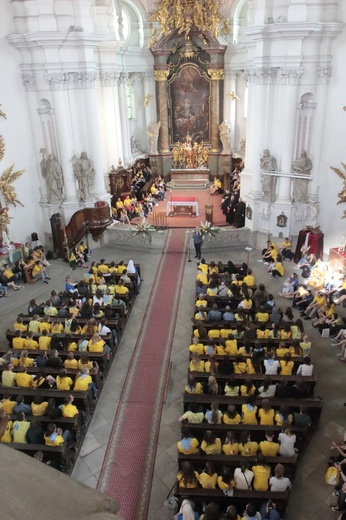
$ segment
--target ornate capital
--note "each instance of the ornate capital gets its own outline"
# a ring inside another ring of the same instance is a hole
[[[73,72],[69,74],[70,78],[70,86],[73,88],[94,88],[97,77],[97,73],[94,71],[86,71],[82,72]]]
[[[226,68],[225,66],[225,79],[228,80],[240,80],[243,76],[244,78],[244,69],[236,70],[232,69],[228,67]]]
[[[67,89],[69,81],[69,77],[68,73],[49,73],[51,74],[46,74],[45,77],[46,81],[48,82],[51,89],[52,90],[62,90]]]
[[[35,91],[37,90],[36,79],[35,75],[32,73],[22,73],[21,78],[22,76],[22,81],[26,91],[28,92],[31,91]]]
[[[324,85],[328,85],[332,76],[332,67],[330,66],[318,66],[316,71],[317,75],[317,83],[320,84]]]
[[[120,75],[120,73],[115,71],[105,71],[100,73],[100,77],[102,85],[103,86],[112,86],[119,85]]]
[[[250,83],[257,84],[272,84],[276,83],[278,71],[278,67],[253,67],[246,70],[244,75],[246,80]]]
[[[224,69],[208,69],[208,74],[212,81],[213,80],[217,80],[215,81],[224,80],[225,78],[225,73]]]
[[[167,69],[163,70],[154,70],[154,77],[155,81],[166,81],[168,77],[169,73],[169,70]]]
[[[280,84],[287,85],[298,85],[301,77],[302,77],[304,71],[303,67],[280,67],[279,72],[279,80]]]

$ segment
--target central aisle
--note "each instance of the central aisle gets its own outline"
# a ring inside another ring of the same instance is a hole
[[[98,484],[98,488],[118,500],[121,506],[119,513],[125,520],[141,520],[146,518],[151,483],[154,466],[157,441],[161,417],[162,402],[174,335],[177,314],[186,258],[186,230],[172,230],[168,233],[166,245],[161,257],[136,345],[134,350],[118,405]]]

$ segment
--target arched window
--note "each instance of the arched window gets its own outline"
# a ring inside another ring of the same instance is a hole
[[[123,3],[123,7],[120,16],[117,10],[114,18],[114,25],[116,38],[127,43],[132,46],[137,47],[144,47],[144,37],[143,26],[144,14],[142,6],[134,0],[125,0]]]

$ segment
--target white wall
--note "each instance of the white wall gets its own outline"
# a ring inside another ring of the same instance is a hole
[[[43,229],[41,209],[38,204],[40,199],[36,157],[36,151],[33,142],[25,90],[21,80],[21,72],[19,68],[19,53],[9,45],[5,36],[14,32],[12,6],[8,1],[6,8],[1,8],[0,25],[0,60],[1,66],[0,97],[1,108],[7,114],[7,120],[0,119],[0,134],[4,137],[6,149],[4,158],[0,164],[0,174],[12,164],[15,163],[15,170],[25,169],[25,173],[14,184],[18,199],[24,204],[23,208],[19,206],[15,208],[11,206],[9,214],[12,219],[9,228],[11,241],[23,243],[29,239],[31,232],[36,231],[43,241]]]

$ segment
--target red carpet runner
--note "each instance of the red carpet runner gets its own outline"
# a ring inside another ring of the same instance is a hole
[[[114,422],[98,484],[98,489],[107,493],[120,503],[119,515],[126,520],[142,520],[146,519],[162,409],[162,399],[174,334],[186,256],[186,230],[171,230],[168,234],[166,246],[161,258],[148,302],[141,328],[130,364]]]

